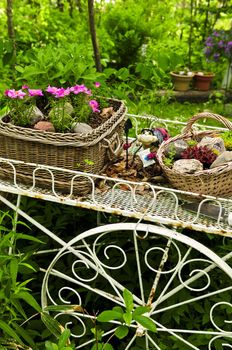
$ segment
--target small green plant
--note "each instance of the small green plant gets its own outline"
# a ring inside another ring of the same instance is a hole
[[[174,145],[171,145],[169,150],[168,154],[166,154],[163,160],[164,164],[168,167],[172,167],[173,164],[175,159],[176,153],[176,151]]]
[[[197,141],[192,139],[191,139],[187,141],[187,143],[189,147],[193,147],[193,146],[197,145]]]
[[[226,150],[231,151],[232,151],[232,131],[227,131],[223,133],[222,132],[221,137],[224,141],[225,146]]]
[[[120,324],[115,330],[114,334],[118,339],[122,339],[126,337],[129,332],[129,325],[137,323],[139,327],[137,329],[138,335],[142,335],[143,332],[147,331],[156,332],[156,325],[154,321],[147,315],[150,310],[150,306],[143,306],[135,307],[133,300],[133,294],[129,290],[125,289],[123,292],[123,297],[125,305],[125,310],[120,306],[116,306],[111,310],[107,310],[100,313],[97,317],[97,322],[107,322],[116,320],[120,322]],[[95,350],[96,348],[95,346],[90,350]],[[113,348],[106,348],[104,345],[104,349],[111,349]]]

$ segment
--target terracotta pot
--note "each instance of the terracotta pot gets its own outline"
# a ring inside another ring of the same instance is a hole
[[[190,84],[193,78],[194,74],[193,72],[189,72],[188,74],[184,74],[173,72],[171,72],[170,75],[171,75],[174,88],[174,90],[179,91],[186,91],[190,89]]]
[[[195,73],[194,80],[194,85],[195,89],[199,90],[200,91],[208,91],[210,88],[212,80],[215,75],[211,73],[207,73],[199,72],[200,73]]]

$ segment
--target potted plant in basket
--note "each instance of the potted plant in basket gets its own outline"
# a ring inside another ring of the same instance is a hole
[[[118,154],[122,148],[123,140],[123,131],[126,108],[123,101],[99,97],[95,98],[92,90],[82,84],[64,88],[48,86],[45,90],[35,89],[24,86],[20,90],[10,89],[5,91],[5,97],[9,105],[9,112],[0,121],[0,140],[1,146],[0,157],[31,163],[42,164],[59,168],[94,173],[100,173],[110,159]],[[55,183],[63,192],[66,187],[70,191],[71,174],[65,174],[59,171]],[[31,180],[33,171],[32,166],[25,166],[18,171],[23,181]],[[42,186],[48,181],[49,185],[51,181],[47,179],[48,174],[44,175],[41,179]],[[79,177],[77,187],[79,192],[82,192],[81,182]],[[100,83],[95,83],[95,94],[99,91]],[[4,176],[8,176],[9,169],[4,171]],[[0,178],[2,175],[3,169],[0,169]]]
[[[186,91],[190,89],[190,85],[194,76],[194,73],[186,69],[182,70],[176,71],[173,71],[170,73],[172,80],[174,88],[174,90],[179,91]]]

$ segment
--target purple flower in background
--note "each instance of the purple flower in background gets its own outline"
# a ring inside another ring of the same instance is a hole
[[[214,31],[213,34],[213,36],[218,37],[220,36],[220,33],[218,31]]]
[[[29,86],[28,85],[24,85],[23,84],[22,89],[29,89]]]
[[[221,39],[218,43],[218,47],[221,48],[225,47],[224,46],[224,43]]]
[[[213,57],[215,62],[219,61],[220,55],[219,53],[215,53]]]
[[[212,33],[212,35],[205,39],[205,46],[204,53],[208,60],[218,61],[223,58],[225,58],[231,60],[232,58],[232,30],[227,31],[223,30],[217,30]]]
[[[95,82],[95,87],[98,88],[102,85],[98,82]]]
[[[100,112],[99,108],[99,105],[97,101],[95,100],[91,100],[90,99],[89,104],[93,112],[95,112],[99,113]]]

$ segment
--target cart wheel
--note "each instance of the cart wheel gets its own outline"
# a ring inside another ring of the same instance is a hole
[[[232,348],[231,292],[232,288],[232,270],[225,260],[197,241],[170,229],[148,224],[120,223],[98,227],[87,231],[74,238],[61,249],[47,269],[42,286],[42,307],[63,325],[71,330],[71,339],[75,344],[76,349],[136,350],[143,349],[199,349],[210,350],[226,348]],[[102,319],[96,317],[103,312],[114,308],[114,312]],[[129,304],[124,295],[133,295],[132,308]],[[120,318],[117,313],[126,314]]]

